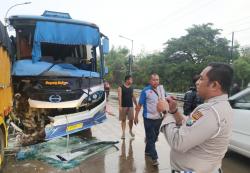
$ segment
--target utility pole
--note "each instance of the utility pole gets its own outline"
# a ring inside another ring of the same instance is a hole
[[[130,53],[128,61],[129,61],[129,69],[128,72],[129,70],[129,75],[132,75],[132,70],[133,56],[133,40],[124,36],[120,35],[118,36],[125,39],[126,39],[130,41],[131,41],[132,46],[131,47]]]
[[[228,63],[230,63],[230,60],[234,59],[233,58],[233,54],[234,40],[234,32],[232,32],[232,36],[231,45],[231,50],[230,54],[231,52],[230,58]]]

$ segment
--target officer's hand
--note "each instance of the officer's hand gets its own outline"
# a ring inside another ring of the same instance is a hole
[[[177,108],[177,102],[175,101],[176,99],[177,98],[173,96],[169,96],[167,97],[166,98],[166,99],[169,105],[169,110],[170,112],[174,112]]]
[[[157,111],[160,112],[166,112],[164,111],[168,112],[169,108],[169,103],[168,105],[167,101],[163,100],[160,99],[157,104]]]

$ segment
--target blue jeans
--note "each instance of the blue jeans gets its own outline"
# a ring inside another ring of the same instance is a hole
[[[158,157],[157,152],[155,147],[155,143],[157,140],[159,133],[159,129],[161,125],[162,121],[162,119],[150,119],[144,118],[144,125],[146,137],[146,142],[145,153],[149,153],[153,161],[154,160],[158,159]]]

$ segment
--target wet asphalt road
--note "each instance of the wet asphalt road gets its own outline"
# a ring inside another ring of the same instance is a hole
[[[129,135],[127,130],[125,141],[120,139],[121,135],[120,123],[118,119],[118,106],[115,92],[111,92],[108,111],[114,115],[108,115],[107,121],[92,128],[93,136],[101,140],[118,140],[121,142],[116,146],[120,149],[118,151],[114,148],[109,149],[106,151],[93,156],[81,163],[81,165],[72,169],[66,171],[54,168],[42,162],[34,160],[32,161],[17,161],[12,157],[6,157],[6,164],[3,173],[76,173],[167,173],[171,172],[170,166],[169,153],[170,149],[163,135],[160,133],[159,140],[156,145],[159,157],[159,164],[158,168],[151,165],[150,159],[144,155],[144,130],[141,118],[138,125],[134,127],[135,139],[132,139]],[[224,173],[250,173],[250,159],[229,151],[223,161],[223,167]]]

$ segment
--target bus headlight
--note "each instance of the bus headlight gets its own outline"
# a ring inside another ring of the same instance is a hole
[[[83,102],[88,103],[93,103],[97,102],[103,97],[104,91],[98,91],[96,92],[95,92],[91,94],[83,100],[85,101]]]

